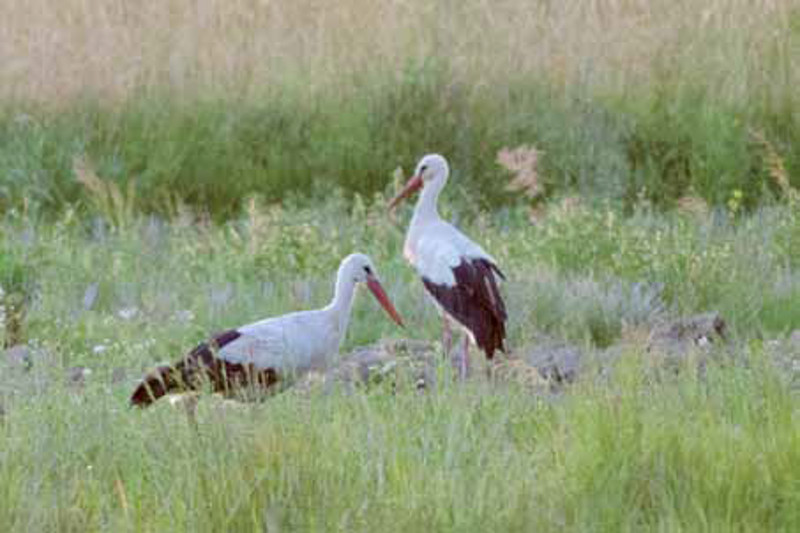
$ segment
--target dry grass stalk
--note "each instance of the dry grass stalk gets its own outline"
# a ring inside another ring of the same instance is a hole
[[[513,192],[521,192],[530,199],[536,199],[542,195],[544,191],[543,185],[541,184],[537,168],[539,159],[542,152],[538,151],[534,146],[522,146],[513,149],[504,148],[499,151],[497,157],[497,162],[515,176],[505,188]]]
[[[129,516],[129,507],[127,494],[124,486],[124,482],[120,478],[116,478],[114,484],[115,491],[117,495],[120,506],[123,510],[126,520]]]
[[[569,214],[574,214],[580,210],[584,207],[580,197],[576,196],[568,196],[563,198],[558,206],[558,208],[561,212]]]
[[[273,86],[284,84],[307,91],[307,98],[332,85],[344,91],[357,89],[349,75],[378,71],[403,75],[404,67],[434,58],[447,58],[454,79],[486,90],[521,72],[567,87],[579,85],[605,91],[650,85],[664,78],[665,57],[670,58],[667,75],[695,80],[702,71],[704,83],[720,100],[746,102],[768,81],[781,91],[799,85],[800,59],[790,50],[794,1],[707,0],[687,1],[660,0],[548,2],[462,0],[457,2],[343,0],[339,2],[244,0],[148,0],[134,4],[120,0],[5,0],[0,25],[0,99],[23,98],[59,106],[87,96],[116,102],[143,91],[166,89],[183,97],[210,92],[254,99]],[[782,54],[782,58],[769,64],[788,65],[779,86],[765,67],[764,54]]]
[[[270,229],[269,218],[263,209],[259,207],[256,198],[252,197],[247,200],[246,206],[246,210],[248,222],[248,235],[247,248],[251,256],[256,254],[261,248],[262,244],[267,238]]]
[[[200,394],[193,391],[181,394],[172,394],[167,397],[170,406],[177,410],[182,410],[185,414],[190,427],[197,428],[197,410]]]
[[[514,176],[511,181],[506,185],[506,189],[512,192],[520,192],[534,202],[530,207],[529,218],[532,224],[540,223],[546,215],[546,211],[539,201],[544,192],[544,188],[540,180],[538,169],[539,158],[542,153],[532,146],[523,146],[514,149],[504,148],[497,153],[497,162]]]
[[[100,178],[89,161],[83,156],[78,156],[73,159],[73,170],[77,181],[85,188],[94,207],[110,222],[117,227],[123,227],[135,217],[136,195],[135,185],[132,180],[128,182],[127,190],[124,194],[117,184],[111,181]]]
[[[796,202],[800,201],[800,192],[792,186],[783,159],[774,146],[761,131],[754,130],[750,132],[752,140],[763,150],[766,169],[769,175],[778,186],[783,196],[791,202]]]
[[[710,210],[707,202],[702,198],[693,194],[689,194],[678,199],[677,206],[678,211],[684,214],[699,218],[702,218],[707,216]]]
[[[493,368],[494,376],[500,380],[515,383],[533,391],[539,392],[543,392],[549,389],[550,383],[546,378],[542,377],[541,373],[534,367],[522,360],[510,357],[496,363]]]

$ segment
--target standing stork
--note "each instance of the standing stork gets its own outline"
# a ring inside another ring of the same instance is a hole
[[[466,376],[469,370],[469,344],[471,340],[483,351],[488,359],[492,359],[496,350],[505,351],[507,311],[498,287],[498,278],[505,279],[494,259],[479,246],[450,224],[441,219],[437,207],[439,195],[448,180],[449,168],[446,159],[438,154],[425,155],[419,162],[414,174],[402,190],[389,204],[390,210],[417,190],[423,190],[417,201],[404,245],[404,256],[417,270],[427,291],[441,311],[443,319],[443,346],[446,353],[451,349],[450,320],[465,330],[463,349],[458,363],[461,376]]]
[[[146,407],[166,394],[200,389],[207,382],[214,391],[228,394],[250,387],[266,389],[312,369],[324,368],[338,352],[349,322],[355,287],[363,282],[397,325],[403,326],[401,318],[382,287],[371,260],[365,255],[356,253],[348,256],[342,261],[338,270],[334,297],[330,304],[322,309],[292,313],[278,317],[267,319],[214,335],[208,342],[203,342],[176,364],[162,366],[146,376],[131,396],[131,405]]]

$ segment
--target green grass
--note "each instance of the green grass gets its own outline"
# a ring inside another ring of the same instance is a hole
[[[400,166],[409,174],[419,156],[433,150],[447,155],[467,194],[485,208],[515,204],[515,197],[496,185],[509,177],[495,161],[501,147],[532,144],[542,151],[540,173],[547,197],[572,194],[631,207],[644,198],[661,207],[670,207],[682,196],[695,195],[714,205],[724,205],[737,190],[747,208],[781,195],[766,166],[764,148],[752,140],[752,132],[761,132],[783,161],[792,180],[798,177],[800,126],[795,113],[773,117],[750,102],[741,107],[716,102],[701,90],[665,87],[656,96],[646,91],[626,99],[592,94],[588,89],[577,98],[562,94],[543,81],[508,79],[505,94],[453,86],[445,66],[410,70],[399,82],[377,77],[366,78],[357,94],[346,97],[322,95],[310,101],[280,90],[268,91],[256,103],[209,97],[187,103],[168,95],[136,98],[114,107],[80,102],[56,111],[34,107],[22,113],[17,106],[0,108],[0,211],[26,205],[47,213],[85,202],[82,186],[75,180],[74,158],[85,157],[102,177],[125,189],[134,185],[140,211],[170,213],[176,201],[202,207],[220,219],[237,215],[248,195],[276,203],[290,196],[312,200],[335,190],[368,198],[387,189],[394,169]]]
[[[629,367],[608,387],[580,386],[555,402],[539,401],[521,389],[450,385],[431,395],[371,393],[304,397],[287,394],[244,410],[226,410],[202,403],[195,431],[180,413],[164,405],[149,412],[128,411],[123,388],[109,391],[97,385],[79,396],[57,389],[15,405],[3,429],[1,522],[6,530],[220,531],[305,530],[561,531],[722,530],[792,531],[800,521],[797,473],[800,451],[796,401],[756,354],[752,370],[713,368],[704,382],[687,376],[659,384],[642,382],[636,360],[641,354],[631,354]]]
[[[800,188],[800,101],[798,93],[800,10],[789,1],[756,6],[739,0],[653,1],[646,4],[611,2],[555,5],[545,2],[467,0],[432,6],[423,0],[380,3],[346,0],[321,12],[310,0],[288,3],[206,2],[200,10],[180,0],[171,0],[133,12],[121,1],[86,7],[84,0],[46,1],[33,13],[17,7],[0,24],[9,46],[0,62],[0,213],[25,208],[55,217],[87,200],[76,178],[75,159],[84,158],[100,177],[136,194],[136,210],[171,215],[180,202],[209,211],[218,221],[235,218],[250,195],[274,204],[293,196],[310,204],[334,191],[369,199],[388,188],[393,170],[401,165],[407,174],[422,153],[445,153],[463,186],[459,202],[495,208],[519,203],[503,186],[509,178],[496,162],[499,149],[533,144],[540,152],[539,173],[545,197],[577,196],[634,210],[643,198],[659,208],[670,208],[683,196],[699,196],[715,207],[734,201],[749,210],[786,193],[778,177]]]
[[[0,360],[0,531],[800,531],[800,416],[796,349],[779,343],[800,326],[800,54],[800,12],[792,2],[758,3],[729,0],[624,2],[340,1],[321,9],[313,1],[152,2],[133,8],[123,1],[43,0],[38,10],[12,3],[0,21],[0,109],[0,306],[18,306],[22,325],[0,328],[3,336],[22,335],[34,351],[31,373]],[[381,384],[353,393],[290,390],[263,403],[234,408],[204,396],[194,425],[166,402],[144,413],[127,408],[128,395],[145,370],[178,357],[209,333],[328,301],[338,261],[353,250],[369,253],[409,329],[397,329],[369,298],[359,297],[343,351],[392,337],[438,340],[440,320],[400,252],[408,211],[391,220],[383,206],[398,186],[395,168],[408,175],[419,156],[434,150],[447,156],[454,171],[441,209],[488,249],[508,274],[509,345],[520,352],[543,340],[574,344],[601,360],[608,349],[622,355],[602,378],[590,372],[557,396],[532,393],[523,382],[452,382],[443,364],[439,389],[422,394]],[[706,372],[656,373],[643,341],[650,327],[665,319],[716,310],[727,322],[732,356],[711,363]],[[538,153],[536,211],[505,188],[511,177],[496,161],[500,149],[532,145]],[[83,388],[69,384],[65,375],[76,365],[92,370]]]
[[[796,379],[776,366],[765,339],[780,338],[800,325],[798,206],[775,204],[738,217],[719,210],[708,215],[661,214],[642,208],[627,218],[613,210],[553,203],[539,223],[531,226],[522,210],[478,216],[464,228],[491,251],[509,276],[510,344],[519,349],[544,335],[577,343],[593,353],[622,342],[624,353],[607,379],[585,378],[555,398],[533,394],[519,383],[443,382],[438,390],[425,394],[377,385],[355,394],[288,391],[263,403],[232,410],[207,397],[200,402],[196,428],[167,403],[145,412],[129,410],[126,400],[136,379],[155,362],[174,359],[208,333],[287,311],[321,305],[331,296],[332,273],[341,257],[354,250],[369,252],[409,328],[402,332],[377,313],[375,302],[359,297],[344,350],[386,338],[438,339],[440,322],[400,251],[407,211],[392,223],[383,210],[334,198],[313,208],[252,206],[246,215],[223,224],[195,223],[186,213],[170,222],[141,216],[87,219],[68,212],[51,221],[16,212],[3,220],[0,246],[28,266],[35,292],[27,318],[27,339],[43,353],[34,356],[34,373],[20,378],[5,367],[0,377],[0,399],[6,412],[0,424],[0,530],[9,531],[433,530],[484,531],[796,530],[800,524],[800,430]],[[655,375],[635,331],[662,318],[717,309],[728,322],[739,364],[711,364],[706,374]],[[66,385],[63,371],[77,364],[93,369],[83,390]],[[99,288],[91,310],[84,307],[84,294],[93,283]],[[130,379],[115,383],[110,376],[121,367]]]

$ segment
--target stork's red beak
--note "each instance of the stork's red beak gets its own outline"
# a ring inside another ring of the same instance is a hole
[[[401,201],[420,189],[423,185],[422,177],[418,175],[411,178],[409,180],[401,191],[390,201],[389,206],[390,210],[394,209]]]
[[[395,322],[402,327],[404,327],[402,319],[387,295],[378,279],[372,275],[368,276],[366,284],[369,289],[381,305]]]

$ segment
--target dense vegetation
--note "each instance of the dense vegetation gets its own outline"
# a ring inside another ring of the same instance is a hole
[[[522,381],[459,383],[443,377],[440,387],[427,393],[377,384],[353,395],[301,389],[240,410],[206,397],[200,402],[196,427],[166,403],[145,413],[127,409],[127,397],[144,370],[176,356],[209,333],[284,311],[322,305],[330,297],[333,271],[340,257],[353,250],[368,251],[409,327],[404,332],[375,314],[375,303],[359,297],[344,351],[385,338],[439,339],[439,320],[399,253],[407,211],[394,223],[380,206],[373,210],[333,199],[313,209],[249,208],[247,217],[222,225],[181,217],[170,223],[148,218],[86,221],[69,212],[50,224],[16,214],[3,224],[4,245],[36,269],[37,298],[28,311],[26,337],[33,350],[31,371],[4,366],[1,399],[6,413],[0,426],[0,527],[5,530],[259,530],[300,529],[325,530],[587,530],[794,530],[800,522],[797,350],[781,340],[800,323],[800,212],[796,204],[777,205],[737,218],[725,211],[658,214],[644,209],[629,217],[568,202],[547,207],[534,226],[522,210],[477,219],[465,228],[489,248],[511,277],[505,287],[511,314],[510,344],[518,355],[547,338],[570,342],[599,355],[609,345],[623,353],[609,379],[596,380],[590,372],[560,396],[532,393]],[[653,378],[644,343],[650,326],[671,317],[714,309],[728,321],[729,353],[702,374],[690,371]],[[93,371],[75,384],[75,366]]]
[[[84,159],[122,189],[135,188],[140,209],[170,213],[177,201],[200,206],[221,218],[237,214],[245,197],[254,194],[274,203],[291,194],[312,201],[338,188],[367,197],[385,189],[396,166],[408,170],[420,154],[436,150],[450,157],[467,193],[485,207],[510,204],[514,198],[495,185],[506,176],[494,160],[502,146],[533,145],[543,152],[541,168],[545,196],[576,194],[632,207],[642,197],[667,208],[687,194],[719,206],[737,194],[748,207],[776,194],[768,163],[779,155],[796,187],[800,173],[800,79],[800,10],[791,2],[706,1],[702,2],[491,2],[342,2],[321,9],[308,2],[230,2],[212,9],[179,0],[152,4],[136,14],[115,1],[85,10],[77,0],[33,14],[21,6],[0,23],[9,37],[0,69],[0,211],[26,203],[53,212],[82,200],[82,187],[75,180],[75,158]]]
[[[800,238],[800,6],[795,1],[705,0],[526,2],[519,0],[285,2],[164,0],[151,2],[9,1],[0,22],[0,340],[14,349],[0,351],[0,531],[417,531],[800,531],[800,339]],[[128,395],[144,371],[180,355],[211,332],[328,301],[338,261],[353,250],[369,253],[408,327],[401,331],[360,296],[342,352],[387,339],[422,339],[439,351],[440,320],[400,252],[409,206],[390,217],[383,206],[420,155],[432,150],[447,155],[454,170],[440,208],[497,258],[508,276],[510,366],[549,343],[581,349],[590,361],[573,384],[555,391],[528,365],[488,383],[481,371],[459,383],[441,362],[436,386],[424,392],[403,385],[400,372],[353,391],[329,389],[314,379],[262,403],[235,406],[204,394],[192,419],[165,401],[146,413],[128,408]],[[716,310],[728,324],[725,343],[714,342],[701,372],[692,356],[667,372],[647,343],[653,328],[678,317]]]

